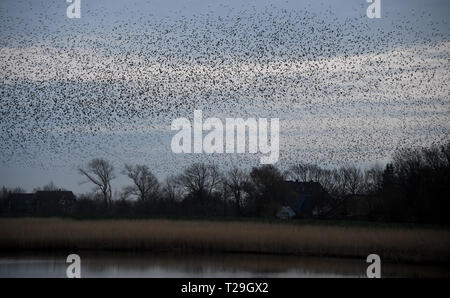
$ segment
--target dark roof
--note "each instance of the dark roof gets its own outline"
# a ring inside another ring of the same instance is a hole
[[[35,194],[36,200],[41,203],[42,202],[46,201],[47,202],[54,202],[63,200],[67,201],[68,200],[75,200],[75,197],[72,191],[37,191]]]
[[[74,196],[73,192],[71,191],[64,191],[61,190],[57,191],[38,191],[36,192],[36,196],[38,197],[42,196],[43,197],[70,197]]]

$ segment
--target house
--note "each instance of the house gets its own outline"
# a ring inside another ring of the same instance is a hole
[[[295,212],[288,206],[282,206],[276,214],[276,217],[282,219],[287,219],[291,218],[295,216]]]
[[[71,210],[75,202],[75,197],[72,191],[64,191],[60,190],[58,191],[37,191],[35,194],[36,210],[40,213],[52,214],[61,213],[66,213]]]
[[[17,193],[9,194],[7,201],[8,211],[13,214],[24,215],[30,214],[51,215],[55,215],[69,212],[72,208],[76,199],[72,191],[38,191],[35,193]]]
[[[286,200],[285,205],[290,207],[295,213],[297,217],[313,217],[318,216],[329,209],[329,204],[331,198],[327,191],[325,190],[319,182],[312,182],[286,181],[286,183],[290,189],[290,194]]]

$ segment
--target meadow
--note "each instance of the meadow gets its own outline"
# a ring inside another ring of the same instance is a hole
[[[244,253],[356,258],[363,258],[372,253],[380,255],[382,259],[394,262],[429,263],[450,263],[450,231],[446,228],[412,226],[403,226],[351,225],[280,223],[271,223],[244,221],[171,220],[157,219],[135,220],[126,219],[106,220],[82,220],[51,218],[1,218],[0,223],[0,251],[17,251],[60,250],[73,252],[85,250],[98,251],[136,251],[186,253]]]

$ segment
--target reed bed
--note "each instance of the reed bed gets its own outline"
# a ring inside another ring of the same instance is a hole
[[[0,250],[101,250],[171,252],[186,253],[252,253],[362,258],[372,253],[377,253],[385,260],[404,262],[450,262],[450,232],[446,229],[414,228],[394,228],[284,224],[249,222],[222,222],[218,221],[170,220],[85,220],[29,218],[18,218],[14,219],[0,219]]]

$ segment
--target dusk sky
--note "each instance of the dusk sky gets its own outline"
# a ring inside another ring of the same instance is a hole
[[[448,140],[450,133],[450,100],[449,96],[450,64],[450,27],[448,20],[450,1],[381,0],[381,19],[369,19],[366,15],[367,2],[363,0],[337,1],[151,1],[81,0],[81,19],[66,18],[66,0],[38,1],[2,0],[0,4],[0,153],[0,184],[9,187],[22,186],[28,191],[52,181],[59,186],[80,193],[92,189],[76,171],[93,157],[103,157],[113,162],[118,178],[112,182],[116,191],[129,182],[120,172],[125,163],[147,164],[160,180],[194,162],[212,162],[225,167],[236,165],[249,167],[259,165],[258,154],[173,154],[169,144],[175,132],[170,130],[171,121],[178,117],[193,118],[193,109],[201,109],[205,117],[280,118],[280,160],[276,165],[282,168],[299,161],[315,163],[325,166],[383,164],[390,159],[396,148],[428,145]]]

